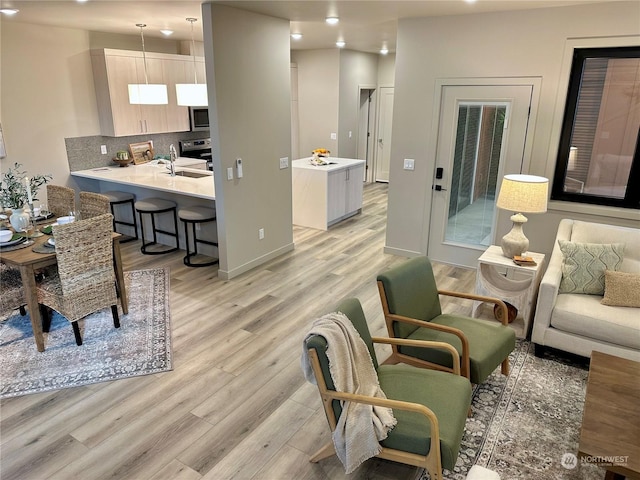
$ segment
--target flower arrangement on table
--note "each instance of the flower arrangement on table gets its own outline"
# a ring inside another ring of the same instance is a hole
[[[330,157],[330,151],[324,148],[321,148],[312,150],[312,157],[309,162],[313,165],[327,165],[328,163],[324,158]]]
[[[2,174],[0,181],[0,204],[2,208],[21,209],[28,205],[32,205],[34,200],[38,200],[37,195],[39,188],[43,185],[49,182],[53,178],[51,174],[41,175],[40,174],[28,177],[25,171],[21,171],[22,165],[16,162],[13,168],[9,168],[7,172]]]

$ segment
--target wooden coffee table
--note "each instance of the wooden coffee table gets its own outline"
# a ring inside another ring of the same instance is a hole
[[[607,470],[606,479],[628,478],[633,479],[640,479],[640,363],[595,351],[591,355],[590,368],[584,407],[578,454],[582,462],[599,464]]]

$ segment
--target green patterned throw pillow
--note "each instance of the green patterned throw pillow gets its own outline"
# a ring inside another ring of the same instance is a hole
[[[618,243],[612,244],[577,243],[564,240],[558,240],[564,259],[562,267],[562,278],[559,289],[559,293],[573,293],[599,295],[604,295],[605,277],[605,270],[616,271],[622,262],[624,253],[624,244]]]

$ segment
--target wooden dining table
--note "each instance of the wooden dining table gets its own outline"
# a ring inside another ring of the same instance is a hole
[[[0,261],[9,266],[16,268],[20,271],[24,292],[25,299],[28,309],[37,350],[42,353],[45,349],[41,315],[38,301],[35,275],[37,270],[57,264],[55,248],[48,248],[46,253],[35,252],[33,248],[45,244],[51,235],[44,235],[33,238],[34,244],[24,248],[8,251],[0,251]],[[114,268],[123,315],[128,313],[128,300],[124,278],[120,247],[121,234],[115,232],[112,234],[113,244]]]

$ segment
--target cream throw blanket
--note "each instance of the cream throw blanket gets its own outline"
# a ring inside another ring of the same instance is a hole
[[[379,384],[378,378],[366,345],[347,317],[339,312],[334,312],[315,320],[303,344],[301,363],[306,379],[312,383],[316,384],[306,348],[306,339],[312,335],[319,335],[325,338],[328,345],[326,353],[329,361],[330,373],[337,391],[386,398]],[[380,440],[384,440],[397,422],[391,409],[352,402],[343,402],[342,411],[333,434],[333,441],[337,456],[344,466],[347,474],[351,473],[364,461],[381,452]]]

